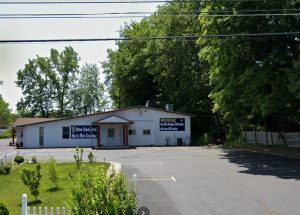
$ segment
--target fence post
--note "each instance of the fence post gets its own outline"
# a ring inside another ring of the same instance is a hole
[[[36,207],[33,207],[33,215],[36,215]]]
[[[57,207],[56,210],[56,215],[60,215],[59,214],[60,210],[59,212],[59,207]]]
[[[45,209],[45,215],[48,215],[48,211],[46,206]]]
[[[54,215],[53,212],[53,207],[51,207],[51,211],[50,214],[53,215]]]
[[[135,174],[133,174],[133,180],[134,188],[136,191],[137,179],[137,175]]]
[[[62,215],[65,215],[65,207],[63,207],[62,210]]]
[[[39,207],[39,215],[42,215],[42,209],[43,208]]]
[[[27,196],[28,195],[24,194],[22,196],[22,215],[28,215],[27,212]]]

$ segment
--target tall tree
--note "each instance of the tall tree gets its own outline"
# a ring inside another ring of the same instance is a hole
[[[224,119],[234,124],[260,118],[266,130],[273,130],[280,129],[282,120],[288,116],[282,113],[288,114],[290,107],[292,97],[288,89],[289,83],[289,74],[286,69],[293,68],[294,62],[299,54],[297,47],[299,43],[299,39],[295,36],[285,36],[281,37],[271,36],[211,38],[202,38],[198,41],[201,48],[200,53],[201,58],[209,62],[210,70],[210,82],[212,89],[210,96],[213,100],[214,104],[213,111],[220,112]],[[271,15],[259,16],[207,16],[202,14],[221,12],[219,11],[232,11],[233,14],[239,14],[246,10],[260,10],[264,11],[273,10],[285,10],[298,8],[300,3],[293,0],[282,1],[278,0],[270,0],[270,1],[248,2],[250,1],[237,2],[215,1],[206,3],[199,18],[200,22],[200,34],[206,35],[215,34],[251,33],[296,32],[300,30],[300,21],[298,16],[275,16]]]
[[[0,127],[7,127],[11,125],[12,121],[11,110],[9,108],[9,104],[6,102],[4,100],[1,94],[0,95]],[[2,83],[4,82],[0,80],[0,85],[4,84]]]
[[[67,115],[66,110],[70,102],[70,91],[72,87],[76,76],[79,72],[79,57],[72,47],[66,47],[60,54],[56,49],[51,49],[50,57],[38,57],[35,59],[30,59],[23,69],[19,70],[17,74],[17,80],[16,82],[17,86],[21,88],[23,96],[21,100],[17,103],[17,108],[20,114],[45,117],[56,116],[55,109],[59,108],[59,116],[63,117]]]
[[[17,80],[16,82],[17,86],[21,88],[23,96],[21,100],[17,105],[18,110],[21,112],[29,109],[32,116],[38,115],[44,117],[49,117],[50,113],[52,109],[53,97],[53,90],[49,83],[49,78],[47,74],[50,70],[50,66],[49,61],[45,58],[37,56],[37,58],[31,60],[26,64],[24,69],[19,70],[17,74]]]
[[[51,66],[51,70],[49,70],[48,74],[54,89],[55,89],[56,93],[55,95],[58,107],[60,111],[60,115],[61,117],[65,115],[65,108],[70,102],[68,91],[71,86],[73,81],[74,81],[79,69],[79,63],[80,59],[77,54],[75,50],[71,47],[66,47],[60,54],[56,49],[51,49],[50,59],[49,59]]]
[[[208,82],[208,67],[206,61],[198,58],[199,48],[194,40],[137,40],[133,41],[123,41],[117,43],[118,47],[116,51],[108,50],[108,60],[102,64],[106,75],[106,82],[110,90],[110,94],[116,107],[144,105],[148,99],[154,106],[163,107],[168,103],[172,103],[178,111],[193,113],[197,115],[193,121],[194,134],[199,134],[208,130],[212,120],[211,103],[208,97],[210,89]],[[190,2],[188,3],[178,0],[160,7],[154,15],[139,22],[134,22],[121,29],[121,37],[139,37],[160,36],[191,35],[198,34],[199,30],[199,25],[197,17],[193,16],[185,16],[182,14],[191,13],[198,13],[201,8],[201,2]],[[173,14],[176,16],[169,16]]]
[[[102,83],[100,81],[100,74],[99,69],[96,64],[84,64],[80,71],[79,80],[78,93],[78,97],[81,98],[81,103],[82,107],[85,107],[89,113],[93,113],[95,112],[103,109],[105,105],[104,92],[104,87]]]

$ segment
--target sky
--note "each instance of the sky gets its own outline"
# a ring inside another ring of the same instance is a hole
[[[43,39],[58,39],[91,38],[118,38],[121,26],[132,21],[138,21],[142,18],[136,18],[90,19],[0,19],[0,40]],[[72,46],[79,55],[81,59],[80,64],[89,63],[96,63],[101,70],[101,62],[106,61],[107,49],[116,49],[114,41],[100,42],[47,43],[5,44],[0,44],[0,80],[5,81],[0,88],[0,93],[13,111],[16,112],[16,105],[22,94],[21,90],[16,86],[17,74],[18,70],[23,68],[29,59],[36,58],[37,55],[45,57],[50,55],[50,49],[54,48],[61,51],[67,46]],[[56,4],[34,5],[4,5],[0,4],[0,14],[23,13],[21,14],[38,13],[91,13],[124,12],[154,12],[159,4],[153,3],[151,4]],[[103,74],[99,80],[104,81]],[[109,2],[114,0],[105,0]]]

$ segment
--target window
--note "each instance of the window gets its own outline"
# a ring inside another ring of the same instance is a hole
[[[143,131],[143,135],[150,135],[150,129],[144,129]]]
[[[108,128],[108,137],[114,137],[114,128]]]
[[[40,127],[39,130],[39,145],[44,145],[44,127]]]
[[[129,135],[136,135],[136,130],[134,129],[129,129],[128,131]]]
[[[70,137],[70,127],[63,127],[62,132],[63,139],[69,139]]]

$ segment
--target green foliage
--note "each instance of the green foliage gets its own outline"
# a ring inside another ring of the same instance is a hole
[[[1,159],[0,161],[0,175],[8,175],[10,172],[12,165],[10,162],[3,162]]]
[[[9,108],[9,104],[5,102],[1,94],[0,95],[0,127],[7,127],[11,126],[12,122],[11,114],[11,110]]]
[[[0,215],[9,215],[9,211],[7,207],[5,207],[7,206],[2,203],[0,203]]]
[[[2,133],[0,135],[0,139],[3,139],[12,138],[12,129],[8,129],[6,130]]]
[[[199,56],[208,62],[210,67],[210,78],[211,90],[210,97],[213,101],[213,111],[221,114],[222,118],[230,123],[260,123],[265,126],[265,130],[278,130],[289,125],[297,123],[298,117],[295,121],[295,116],[299,115],[294,113],[295,105],[299,108],[288,88],[293,82],[289,81],[290,73],[286,71],[294,67],[294,61],[299,55],[299,40],[295,36],[287,37],[282,37],[267,36],[265,37],[237,37],[215,38],[200,38],[198,41],[200,48]],[[294,23],[299,23],[299,17],[293,16],[233,17],[226,16],[222,17],[200,16],[200,35],[221,34],[252,33],[277,32],[284,32],[288,29],[296,32],[300,30],[300,26]],[[287,9],[298,8],[300,3],[293,0],[282,1],[274,0],[268,1],[253,2],[227,1],[214,1],[205,3],[202,12],[227,11],[234,13],[241,10],[258,10]]]
[[[50,57],[41,57],[37,56],[36,59],[29,59],[29,61],[24,68],[18,71],[18,77],[16,82],[17,86],[21,88],[23,96],[17,105],[17,110],[20,115],[29,117],[31,116],[54,117],[72,116],[74,113],[79,114],[84,112],[84,106],[86,106],[90,113],[101,110],[106,104],[103,93],[104,89],[103,85],[100,81],[100,76],[98,67],[94,64],[86,64],[79,70],[79,63],[80,59],[77,52],[71,47],[66,47],[63,51],[59,52],[55,49],[51,49],[50,53]]]
[[[47,164],[48,176],[49,174],[49,179],[53,184],[56,189],[58,186],[58,182],[59,180],[56,168],[56,160],[52,157],[50,156],[48,160],[46,166]]]
[[[28,187],[32,195],[35,196],[37,202],[37,197],[39,196],[39,192],[40,180],[42,176],[41,175],[41,166],[42,165],[38,164],[36,165],[36,169],[34,170],[26,168],[25,168],[22,170],[21,179],[24,184]]]
[[[145,105],[149,99],[151,105],[162,108],[169,103],[174,104],[175,110],[184,112],[193,113],[196,115],[193,119],[192,133],[202,133],[209,130],[212,122],[213,116],[211,110],[211,102],[208,96],[210,91],[209,80],[209,71],[207,62],[197,57],[200,49],[194,40],[135,40],[133,41],[122,41],[117,43],[118,48],[114,51],[108,49],[108,59],[102,65],[106,77],[106,81],[114,106],[118,108],[140,105]],[[201,8],[201,2],[195,2],[187,4],[183,4],[178,1],[159,7],[155,14],[138,22],[134,22],[125,26],[121,31],[120,36],[125,38],[130,37],[148,37],[182,35],[196,35],[199,31],[199,27],[198,18],[194,16],[166,16],[162,14],[198,13]]]
[[[120,173],[115,173],[110,176],[108,176],[106,171],[97,167],[92,169],[86,168],[79,172],[73,185],[69,196],[68,204],[71,209],[72,207],[72,214],[76,215],[87,214],[111,215],[128,214],[136,214],[137,200],[136,194],[134,188],[129,186],[128,182],[125,177],[125,176]]]
[[[78,169],[79,169],[82,163],[83,159],[82,160],[83,154],[83,150],[84,152],[83,148],[81,148],[77,147],[76,149],[76,153],[74,154],[74,158]]]
[[[32,156],[31,159],[32,163],[37,163],[37,156]]]
[[[88,158],[89,162],[94,162],[95,160],[94,155],[91,151],[88,155]]]
[[[18,164],[23,163],[25,159],[23,158],[25,157],[19,155],[15,157],[14,162],[16,162]]]

